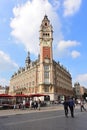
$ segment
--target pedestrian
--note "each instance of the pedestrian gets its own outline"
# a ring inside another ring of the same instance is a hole
[[[65,116],[68,117],[68,112],[69,102],[67,97],[66,96],[63,104],[64,106]]]
[[[13,101],[13,107],[15,111],[16,108],[16,100]]]
[[[25,99],[23,99],[23,109],[25,109],[25,103],[26,105]]]
[[[69,102],[69,106],[72,119],[73,117],[74,119],[74,111],[75,103],[72,97],[71,99],[70,97]]]
[[[29,102],[30,106],[30,109],[32,109],[32,99],[30,99],[30,104]]]
[[[41,104],[41,100],[39,98],[38,103],[38,108],[40,111]]]
[[[14,104],[14,111],[16,108],[16,104]]]
[[[34,109],[37,109],[38,105],[37,101],[35,100],[33,104],[34,105]]]
[[[84,106],[84,102],[85,101],[81,100],[80,105],[81,113],[83,110],[86,111],[86,108]]]

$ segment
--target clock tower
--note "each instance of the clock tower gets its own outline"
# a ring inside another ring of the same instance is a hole
[[[43,92],[50,92],[50,86],[52,89],[53,80],[53,76],[52,71],[53,73],[52,69],[53,71],[52,66],[53,56],[52,52],[52,48],[53,34],[53,30],[52,25],[51,25],[49,20],[47,16],[45,15],[43,20],[42,21],[40,28],[39,34],[40,46],[40,84],[44,86],[40,87],[43,88]]]
[[[40,27],[40,38],[39,36],[40,42],[40,58],[41,62],[43,62],[47,61],[52,62],[53,57],[52,54],[52,48],[53,34],[52,25],[51,25],[49,20],[47,16],[45,14],[43,21],[42,19],[42,23]]]

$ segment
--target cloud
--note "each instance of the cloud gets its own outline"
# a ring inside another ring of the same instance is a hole
[[[1,75],[0,80],[0,85],[5,86],[5,85],[9,85],[9,81],[8,77],[11,72],[12,72],[12,73],[18,69],[18,65],[12,60],[11,60],[10,56],[5,53],[2,51],[0,51],[0,77]]]
[[[80,56],[80,52],[74,50],[74,51],[71,52],[71,54],[72,58],[76,58]]]
[[[39,31],[41,23],[42,20],[46,12],[46,15],[47,13],[49,19],[51,20],[54,30],[57,30],[54,33],[56,38],[54,38],[55,40],[53,41],[58,41],[58,39],[61,39],[63,37],[61,31],[61,25],[60,20],[56,11],[54,8],[56,6],[52,6],[51,3],[48,2],[48,0],[33,0],[31,1],[27,1],[26,3],[13,8],[13,13],[14,17],[11,20],[10,25],[12,29],[11,35],[22,44],[24,45],[26,50],[35,55],[37,55],[39,52]],[[58,37],[56,37],[57,34]]]
[[[0,76],[0,85],[4,86],[5,88],[5,86],[9,85],[9,80],[8,80],[4,78],[1,78]]]
[[[4,72],[2,71],[6,72],[4,71],[10,71],[18,68],[18,65],[13,61],[12,61],[10,57],[2,51],[0,51],[0,72]]]
[[[79,11],[82,1],[83,0],[64,0],[63,6],[64,8],[64,16],[71,16],[75,14],[75,13]]]
[[[52,0],[52,5],[53,5],[55,10],[58,10],[60,6],[60,1],[58,0]]]
[[[59,43],[57,44],[58,54],[60,56],[68,56],[66,55],[71,56],[74,58],[77,58],[75,57],[80,56],[80,53],[76,51],[71,51],[72,48],[77,46],[81,44],[80,43],[76,41],[66,40],[68,41],[63,40],[59,41]]]
[[[75,81],[79,82],[81,86],[87,87],[87,74],[81,74],[77,76],[75,80]]]
[[[62,51],[70,47],[76,46],[80,44],[80,43],[76,41],[66,40],[68,41],[61,40],[58,44],[58,49]]]

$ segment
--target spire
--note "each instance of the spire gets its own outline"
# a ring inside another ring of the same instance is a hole
[[[50,20],[49,20],[47,15],[45,13],[45,15],[42,21],[42,25],[44,23],[46,23],[50,24]],[[45,24],[45,25],[46,25],[47,24]]]
[[[44,20],[48,20],[48,17],[45,13]]]
[[[30,58],[30,52],[28,50],[28,56],[27,56],[25,61],[26,65],[26,67],[28,67],[31,61]]]

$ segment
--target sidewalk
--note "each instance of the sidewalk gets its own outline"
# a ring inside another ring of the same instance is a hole
[[[15,109],[4,110],[0,110],[0,116],[6,116],[10,115],[23,114],[28,113],[41,112],[46,111],[59,110],[63,110],[63,105],[55,105],[53,106],[41,107],[41,110],[37,110],[39,109],[35,110],[34,109],[30,110],[29,108],[23,110],[21,109],[17,109],[13,110]]]
[[[23,110],[21,109],[17,109],[13,110],[15,109],[4,110],[0,110],[0,117],[3,116],[13,115],[20,114],[32,113],[37,112],[51,111],[58,110],[64,110],[64,106],[62,104],[58,104],[58,105],[47,106],[45,107],[41,107],[41,110],[36,109],[38,110],[31,109],[33,110],[30,110],[30,108],[27,108]],[[80,107],[81,106],[76,106],[75,109],[79,109]]]

